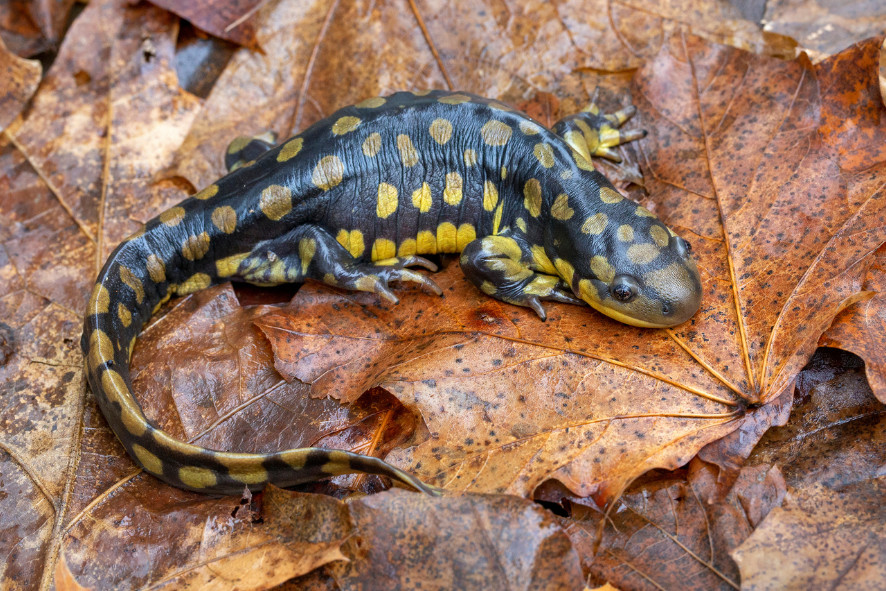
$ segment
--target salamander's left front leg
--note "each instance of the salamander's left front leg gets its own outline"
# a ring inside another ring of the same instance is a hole
[[[621,162],[621,157],[612,148],[633,140],[645,137],[647,131],[639,129],[620,130],[621,125],[632,117],[636,112],[636,107],[630,106],[611,114],[603,114],[597,106],[592,103],[582,112],[563,118],[553,126],[552,131],[563,138],[580,154],[590,162],[591,156],[596,156],[606,158],[615,162]]]
[[[542,320],[546,320],[546,313],[541,303],[544,300],[583,305],[583,301],[575,297],[566,283],[558,276],[546,273],[540,268],[530,248],[523,241],[504,235],[492,235],[470,242],[463,251],[460,258],[461,267],[466,277],[482,291],[488,295],[511,304],[532,308]]]
[[[406,267],[419,266],[433,271],[437,270],[436,264],[417,256],[395,257],[373,262],[363,262],[355,257],[324,228],[316,225],[306,224],[295,228],[279,237],[259,243],[239,264],[235,277],[260,285],[275,285],[288,282],[300,282],[309,277],[333,286],[354,290],[373,292],[396,304],[398,300],[387,284],[393,281],[418,283],[429,291],[439,295],[443,292],[435,283],[423,275]]]

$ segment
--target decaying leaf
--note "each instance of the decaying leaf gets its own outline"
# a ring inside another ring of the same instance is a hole
[[[604,518],[600,512],[583,510],[580,505],[574,507],[571,518],[562,520],[567,531],[593,580],[606,580],[623,589],[732,589],[738,587],[740,573],[728,554],[745,540],[772,508],[780,505],[785,493],[784,481],[777,467],[756,466],[744,469],[726,499],[713,503],[707,500],[717,493],[716,468],[694,458],[687,470],[636,483],[621,497]],[[598,530],[601,519],[604,525],[601,537]]]
[[[262,4],[261,0],[223,0],[201,1],[179,0],[175,1],[167,0],[150,0],[153,4],[170,11],[189,21],[197,27],[215,36],[238,44],[256,51],[261,51],[260,47],[256,40],[256,32],[251,17]]]
[[[775,509],[743,545],[734,552],[733,556],[742,573],[742,588],[752,590],[775,589],[813,589],[818,588],[879,589],[886,580],[886,503],[886,484],[880,479],[868,481],[837,491],[821,486],[802,492],[792,492],[782,507]]]
[[[881,248],[875,261],[868,270],[863,289],[871,293],[872,298],[854,304],[841,313],[819,341],[820,346],[837,347],[857,354],[865,360],[867,378],[875,395],[886,405],[886,249]]]
[[[20,58],[8,50],[1,37],[0,39],[0,132],[16,118],[36,89],[41,77],[42,69],[39,62]]]
[[[52,2],[44,2],[24,0],[13,0],[0,3],[0,33],[10,50],[21,57],[32,57],[52,50],[58,47],[72,8],[77,0],[56,0]]]

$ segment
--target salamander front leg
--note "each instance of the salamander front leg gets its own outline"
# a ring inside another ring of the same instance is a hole
[[[236,275],[245,281],[260,285],[275,285],[288,282],[300,282],[309,277],[330,285],[352,290],[373,292],[396,304],[399,300],[389,289],[389,283],[395,281],[417,283],[429,291],[439,295],[443,292],[435,283],[420,273],[406,268],[412,266],[419,266],[435,272],[438,268],[434,263],[418,256],[388,258],[374,262],[362,262],[356,258],[325,229],[315,225],[302,225],[277,238],[259,243],[240,263]]]
[[[460,258],[460,263],[465,276],[483,292],[497,299],[516,305],[532,308],[542,320],[546,320],[546,313],[541,303],[544,300],[583,305],[584,302],[573,295],[568,285],[557,276],[533,270],[534,259],[530,248],[520,240],[504,235],[492,235],[470,242],[463,251]]]
[[[645,137],[647,131],[640,129],[620,130],[621,125],[633,116],[636,112],[636,107],[630,106],[611,114],[603,114],[595,104],[591,103],[584,111],[564,118],[559,121],[553,126],[552,131],[563,138],[580,154],[590,162],[591,156],[596,156],[606,158],[615,162],[621,162],[621,157],[612,148],[633,140]]]

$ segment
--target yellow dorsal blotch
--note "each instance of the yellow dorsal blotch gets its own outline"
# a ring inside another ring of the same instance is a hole
[[[385,219],[391,215],[397,210],[398,204],[398,191],[396,187],[388,183],[379,183],[376,215],[381,219]]]
[[[458,172],[450,172],[445,176],[444,201],[450,205],[458,205],[461,201],[463,194],[463,180],[461,176]]]
[[[425,181],[420,188],[415,190],[412,194],[412,203],[422,214],[430,210],[432,205],[432,198],[430,186]]]

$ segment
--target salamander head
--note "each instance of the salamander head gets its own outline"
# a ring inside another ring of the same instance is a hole
[[[675,326],[691,318],[699,308],[702,294],[700,278],[689,243],[672,232],[652,213],[608,187],[602,187],[595,203],[575,202],[568,220],[558,219],[556,205],[552,209],[546,246],[561,277],[568,282],[577,296],[602,313],[630,325],[655,328]]]

